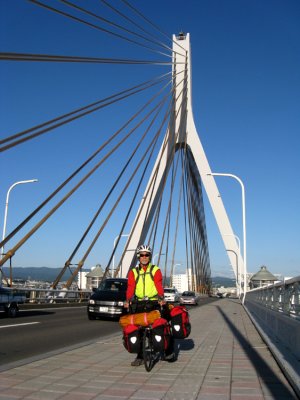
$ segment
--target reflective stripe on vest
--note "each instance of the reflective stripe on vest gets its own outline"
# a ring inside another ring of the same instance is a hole
[[[133,268],[133,271],[136,283],[135,294],[138,299],[144,299],[142,298],[147,297],[150,299],[157,299],[158,297],[158,293],[153,279],[156,272],[159,268],[160,267],[154,266],[153,267],[151,272],[151,268],[152,264],[149,264],[147,268],[146,273],[142,267],[138,270],[136,269],[140,267]]]

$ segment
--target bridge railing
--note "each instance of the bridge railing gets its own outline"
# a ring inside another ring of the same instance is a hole
[[[91,290],[75,290],[53,289],[45,289],[29,288],[25,288],[21,290],[25,297],[25,304],[41,304],[76,303],[86,302],[89,298],[92,292]]]
[[[300,276],[272,285],[253,289],[247,292],[244,303],[244,306],[250,317],[287,377],[297,393],[300,397],[300,374],[299,376],[300,360]]]
[[[300,276],[281,282],[263,287],[253,289],[247,293],[246,300],[248,302],[255,302],[265,307],[291,317],[298,319],[300,319]]]

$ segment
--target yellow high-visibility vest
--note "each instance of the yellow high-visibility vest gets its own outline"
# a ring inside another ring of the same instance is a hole
[[[150,263],[145,272],[143,268],[138,266],[133,269],[133,271],[136,283],[135,294],[139,301],[146,297],[150,300],[158,300],[158,293],[154,281],[154,276],[159,267]]]

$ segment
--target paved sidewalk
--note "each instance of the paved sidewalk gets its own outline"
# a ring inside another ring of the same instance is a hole
[[[0,373],[0,400],[16,399],[105,400],[145,399],[152,400],[162,399],[169,400],[227,400],[298,399],[293,391],[238,300],[224,299],[192,309],[190,313],[192,325],[192,331],[189,338],[176,342],[178,360],[173,363],[159,361],[148,374],[143,366],[131,367],[130,363],[135,355],[127,353],[122,344],[121,334],[109,336],[103,340],[69,351],[5,371]]]

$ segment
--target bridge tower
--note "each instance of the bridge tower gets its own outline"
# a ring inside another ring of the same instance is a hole
[[[246,274],[244,267],[244,261],[240,253],[240,249],[238,245],[214,178],[194,123],[192,108],[191,59],[190,35],[181,33],[173,36],[173,78],[174,106],[167,131],[155,163],[135,220],[125,247],[126,250],[121,261],[122,266],[121,275],[125,278],[135,259],[134,251],[138,245],[144,242],[163,188],[166,177],[169,172],[172,161],[172,154],[180,148],[183,143],[187,143],[187,151],[191,153],[195,162],[195,166],[199,173],[213,212],[231,264],[236,277],[241,283],[241,276]]]

